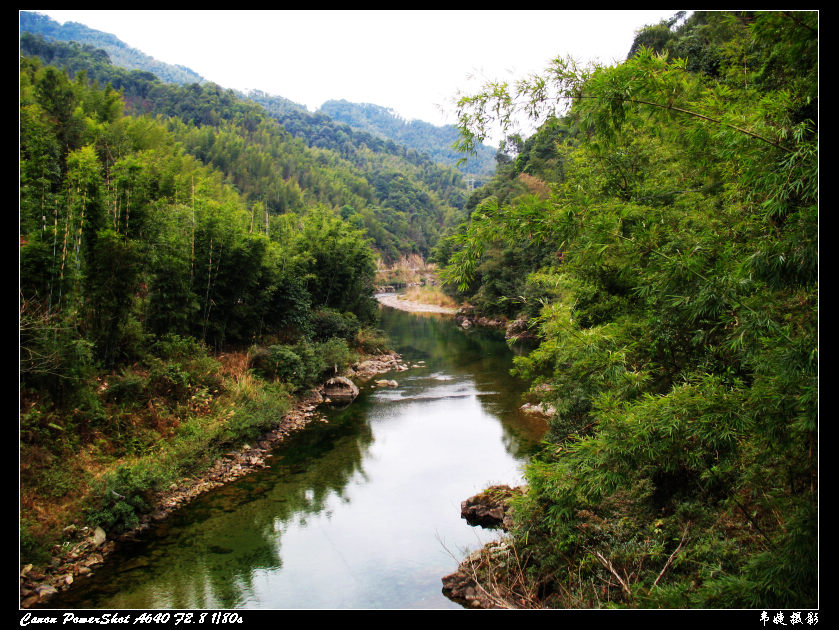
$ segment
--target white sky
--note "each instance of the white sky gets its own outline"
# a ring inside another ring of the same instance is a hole
[[[115,35],[125,43],[161,61],[185,66],[223,87],[241,90],[257,89],[292,100],[314,110],[331,98],[392,108],[407,119],[418,118],[438,125],[456,122],[452,101],[458,90],[469,92],[485,79],[513,79],[544,70],[553,57],[569,54],[581,62],[595,59],[608,64],[624,60],[638,28],[674,16],[677,10],[597,11],[438,11],[188,11],[35,10],[61,23],[72,20]]]

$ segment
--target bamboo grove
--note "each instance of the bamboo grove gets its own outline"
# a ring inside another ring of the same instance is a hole
[[[488,83],[482,92],[459,97],[463,148],[483,139],[491,122],[510,129],[521,114],[543,123],[532,138],[508,137],[509,156],[491,183],[470,199],[471,219],[437,248],[451,289],[488,309],[529,317],[539,347],[516,360],[515,372],[533,381],[532,396],[556,410],[542,452],[527,466],[528,493],[517,504],[513,541],[541,605],[564,607],[606,606],[707,608],[818,607],[818,14],[810,12],[698,12],[640,30],[628,60],[612,67],[578,66],[571,58],[557,58],[545,72],[514,84]]]
[[[124,115],[124,96],[109,85],[101,89],[81,71],[71,80],[63,70],[22,56],[20,78],[20,262],[21,533],[23,561],[45,561],[63,526],[76,522],[118,531],[137,523],[138,514],[148,509],[150,493],[210,464],[214,456],[267,430],[288,407],[290,393],[312,386],[360,352],[384,347],[373,328],[377,306],[372,296],[376,254],[362,224],[345,221],[336,200],[301,191],[292,211],[277,212],[237,190],[219,168],[206,165],[183,148],[197,128],[177,119]],[[222,350],[239,359],[240,367],[224,369],[218,359]],[[249,369],[251,359],[261,358],[261,381]],[[297,148],[297,166],[307,158],[301,144]],[[215,129],[209,138],[226,133]]]

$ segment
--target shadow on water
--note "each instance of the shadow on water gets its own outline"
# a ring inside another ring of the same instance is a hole
[[[518,483],[520,465],[544,433],[544,424],[517,411],[524,384],[508,375],[513,359],[501,335],[491,331],[463,331],[448,318],[421,317],[384,308],[380,324],[413,370],[380,377],[399,380],[396,388],[366,385],[352,406],[327,412],[328,423],[316,423],[275,451],[270,466],[203,495],[154,528],[143,541],[123,547],[90,577],[50,601],[50,608],[457,608],[440,593],[440,579],[457,564],[446,552],[474,548],[494,534],[478,533],[459,518],[459,502],[492,482]]]
[[[424,361],[449,376],[458,375],[471,377],[480,402],[487,412],[497,417],[504,429],[506,449],[515,457],[526,457],[534,451],[545,429],[545,420],[520,411],[521,396],[527,389],[527,383],[510,374],[515,353],[524,351],[521,346],[508,347],[503,334],[497,330],[479,327],[464,330],[449,317],[433,314],[409,314],[385,307],[381,313],[381,325],[388,333],[396,348],[409,361]]]
[[[252,589],[252,577],[261,570],[282,568],[281,523],[304,522],[308,516],[322,512],[328,496],[341,497],[350,477],[364,474],[362,466],[364,452],[372,439],[372,432],[360,413],[345,413],[341,423],[320,423],[297,435],[272,454],[271,468],[258,471],[199,497],[150,531],[143,541],[125,546],[89,579],[51,601],[51,607],[180,608],[232,608],[240,605],[244,593]]]

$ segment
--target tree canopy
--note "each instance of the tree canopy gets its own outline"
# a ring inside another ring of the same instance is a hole
[[[580,67],[569,58],[556,58],[545,72],[510,85],[496,81],[459,101],[463,149],[484,138],[491,123],[507,128],[518,114],[546,122],[515,159],[502,166],[482,197],[470,199],[471,218],[438,249],[448,283],[481,303],[506,301],[510,316],[527,316],[540,346],[516,360],[516,373],[533,380],[532,396],[556,409],[544,451],[527,467],[528,493],[518,504],[514,540],[547,604],[567,608],[618,605],[648,607],[814,607],[818,605],[818,130],[816,102],[817,14],[810,12],[696,12],[677,27],[680,18],[640,30],[628,60],[617,65]],[[509,251],[530,252],[530,257],[509,258]]]

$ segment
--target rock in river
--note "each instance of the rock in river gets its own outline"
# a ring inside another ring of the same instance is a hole
[[[509,514],[509,502],[513,496],[522,492],[521,488],[511,488],[506,485],[497,485],[486,489],[485,491],[466,500],[461,503],[461,516],[471,525],[479,525],[483,527],[491,528],[500,526],[505,531],[509,529],[511,522]]]
[[[324,384],[324,395],[331,400],[339,402],[350,402],[356,398],[359,393],[359,389],[352,381],[347,378],[338,376],[331,379]]]

